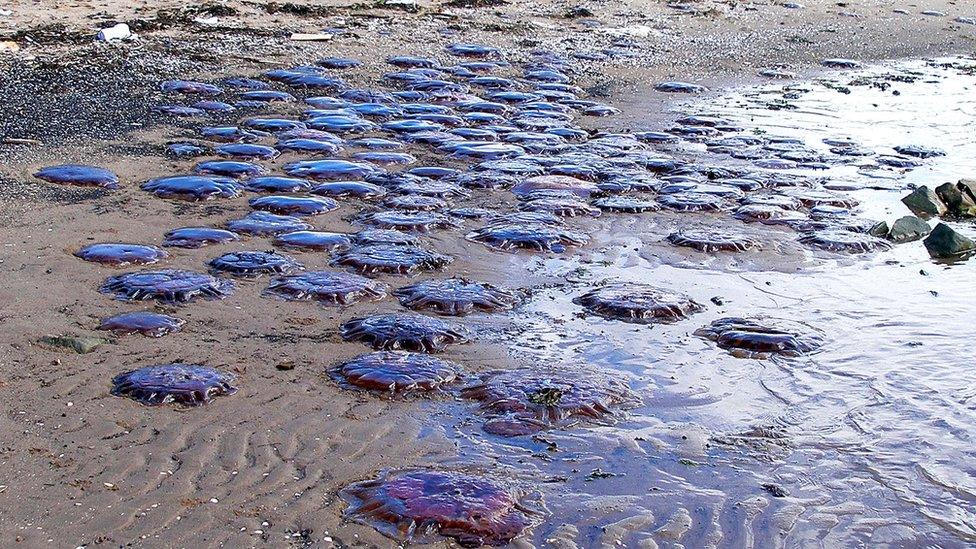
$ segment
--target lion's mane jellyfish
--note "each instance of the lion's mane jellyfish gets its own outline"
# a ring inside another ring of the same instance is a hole
[[[353,387],[396,394],[412,392],[427,392],[437,390],[442,386],[456,381],[461,371],[460,367],[450,362],[426,354],[397,351],[378,351],[356,357],[340,364],[332,372],[333,376],[342,383]]]
[[[103,319],[98,327],[99,330],[110,331],[117,335],[128,335],[138,333],[146,336],[158,338],[181,329],[185,321],[168,315],[145,311],[124,313]]]
[[[34,177],[50,183],[97,187],[112,189],[118,189],[119,178],[115,173],[107,169],[93,166],[74,164],[45,167],[34,173]]]
[[[565,427],[582,420],[607,424],[612,418],[615,409],[634,404],[637,399],[625,384],[608,373],[594,375],[579,371],[560,370],[549,372],[522,369],[490,372],[482,376],[481,380],[463,389],[461,393],[462,397],[478,401],[482,410],[491,416],[483,427],[487,432],[503,436],[520,436],[558,427]]]
[[[582,201],[566,197],[553,196],[549,197],[535,198],[534,195],[530,195],[531,199],[521,203],[517,206],[519,211],[530,212],[547,212],[557,216],[566,217],[573,217],[585,215],[597,217],[601,214],[601,210],[591,206]]]
[[[351,239],[349,235],[338,233],[318,231],[297,231],[279,235],[275,237],[274,244],[279,246],[304,250],[319,251],[328,251],[340,249],[348,249],[351,245]]]
[[[413,246],[390,244],[373,244],[369,245],[358,246],[337,254],[333,261],[333,265],[349,266],[364,274],[370,275],[380,273],[396,274],[411,276],[423,271],[440,269],[453,261],[451,257]]]
[[[233,282],[206,274],[186,270],[167,269],[154,271],[140,271],[109,277],[100,288],[103,293],[113,294],[119,299],[138,301],[153,299],[163,302],[174,303],[187,303],[198,297],[212,299],[221,299],[231,294],[233,290]]]
[[[725,207],[725,203],[720,196],[704,193],[689,191],[670,194],[659,195],[658,200],[661,205],[676,211],[687,212],[716,211]]]
[[[743,234],[728,230],[701,227],[703,228],[685,228],[671,234],[667,237],[668,241],[676,246],[689,247],[699,251],[708,253],[720,251],[742,252],[760,247],[759,240]]]
[[[216,198],[232,198],[240,195],[242,190],[241,184],[231,178],[216,176],[192,176],[172,176],[153,179],[142,184],[141,189],[152,193],[158,197],[169,199],[179,199],[191,201],[209,200]]]
[[[118,375],[113,380],[113,395],[131,398],[143,404],[151,406],[174,403],[190,406],[197,406],[209,403],[214,397],[234,394],[237,389],[231,385],[234,377],[208,367],[192,364],[173,363],[145,367]]]
[[[831,252],[864,253],[891,249],[891,245],[885,240],[866,234],[840,229],[825,229],[800,236],[799,241],[803,244]]]
[[[292,258],[270,251],[236,251],[224,254],[209,261],[208,265],[215,271],[227,273],[238,276],[250,277],[265,274],[283,274],[303,269],[302,265]]]
[[[255,236],[276,235],[285,233],[312,229],[311,225],[299,218],[294,216],[275,214],[263,211],[254,211],[242,218],[229,221],[226,224],[227,229],[239,233]]]
[[[824,333],[800,322],[783,319],[761,318],[744,318],[730,317],[716,320],[709,325],[697,330],[694,334],[713,341],[721,348],[725,349],[735,356],[743,358],[767,358],[772,355],[779,355],[795,357],[813,352],[819,349],[824,343]]]
[[[435,534],[456,539],[461,546],[468,547],[506,545],[532,525],[533,512],[522,505],[518,494],[488,478],[453,472],[414,471],[389,474],[382,477],[353,484],[343,489],[339,494],[349,506],[345,517],[371,526],[386,535],[405,543],[414,542],[433,542]]]
[[[705,308],[686,295],[649,285],[638,283],[621,282],[606,285],[590,291],[574,299],[574,303],[581,305],[591,313],[613,320],[635,323],[674,322]]]
[[[239,240],[240,236],[231,231],[207,227],[185,227],[172,230],[164,234],[163,246],[172,247],[191,248],[199,248],[214,244],[219,244]]]
[[[336,209],[340,206],[332,198],[300,196],[270,195],[251,199],[248,204],[256,210],[265,211],[280,215],[304,216],[322,214]]]
[[[599,192],[599,188],[593,183],[569,176],[557,175],[545,175],[532,177],[512,187],[512,192],[518,196],[525,196],[542,191],[564,191],[575,195],[582,198],[587,198],[594,194]]]
[[[453,278],[439,281],[424,281],[397,289],[393,293],[404,307],[421,311],[428,311],[447,316],[464,316],[475,311],[492,312],[511,310],[519,301],[518,297],[514,294],[485,283],[472,282],[462,278]]]
[[[197,164],[194,168],[194,172],[198,174],[209,174],[218,176],[233,177],[241,177],[254,176],[262,174],[266,171],[262,166],[248,162],[231,160],[209,160]]]
[[[360,341],[380,350],[402,350],[431,353],[444,351],[448,345],[467,342],[468,338],[466,333],[438,319],[422,315],[412,314],[389,313],[354,319],[346,322],[340,328],[340,333],[345,341]]]
[[[466,238],[474,242],[478,242],[495,249],[508,250],[519,248],[541,251],[564,252],[568,246],[583,246],[588,240],[588,236],[564,229],[556,225],[538,222],[514,222],[494,221],[488,225],[469,233]],[[528,213],[547,213],[545,212],[524,212]]]
[[[650,212],[660,210],[660,205],[654,201],[622,196],[613,196],[597,199],[592,204],[601,210],[608,212],[623,213],[637,213]]]
[[[386,285],[352,273],[320,271],[313,271],[305,273],[275,277],[263,293],[292,301],[313,300],[325,305],[340,306],[348,305],[361,301],[377,301],[386,297],[388,289]]]
[[[123,266],[131,264],[144,265],[155,263],[162,259],[167,257],[167,253],[163,250],[154,246],[122,243],[99,243],[86,246],[75,252],[75,256],[87,261],[117,266]]]
[[[437,212],[388,210],[368,214],[360,218],[362,222],[371,226],[384,229],[390,229],[411,232],[426,233],[436,228],[452,228],[457,226],[457,222],[451,218]]]

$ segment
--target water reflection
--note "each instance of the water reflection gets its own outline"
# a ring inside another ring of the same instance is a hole
[[[960,545],[976,540],[976,471],[972,439],[976,431],[976,371],[970,362],[976,330],[970,318],[976,307],[972,261],[934,262],[917,240],[884,252],[853,257],[806,251],[795,244],[796,233],[784,227],[750,226],[767,244],[761,251],[740,254],[677,253],[665,239],[681,218],[662,215],[646,221],[606,217],[597,220],[589,250],[576,257],[536,258],[530,268],[554,281],[515,316],[515,353],[529,360],[586,364],[615,372],[642,396],[642,405],[615,425],[542,433],[530,438],[500,439],[480,432],[477,422],[460,424],[458,437],[466,457],[520,466],[544,493],[553,517],[538,529],[536,542],[559,546],[617,543],[629,546],[753,546]],[[890,221],[908,212],[899,200],[911,185],[937,185],[976,173],[976,77],[957,65],[916,61],[869,69],[831,81],[740,90],[707,103],[707,114],[728,118],[754,134],[799,137],[807,147],[828,152],[824,139],[847,138],[879,154],[894,154],[893,147],[912,144],[941,148],[947,155],[925,160],[914,170],[878,166],[871,159],[798,172],[818,177],[860,201],[859,217]],[[763,360],[738,359],[692,332],[719,317],[765,315],[801,321],[825,332],[824,348],[809,356]],[[652,284],[686,293],[709,308],[679,323],[639,326],[586,315],[571,301],[597,283],[622,280]],[[679,153],[740,164],[691,144]],[[471,415],[471,406],[457,402],[457,415]],[[954,223],[956,229],[974,235],[972,224]],[[698,218],[726,225],[729,218],[714,216]]]

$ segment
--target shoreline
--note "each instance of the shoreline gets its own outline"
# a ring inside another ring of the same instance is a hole
[[[10,343],[0,353],[1,393],[11,407],[3,417],[9,433],[24,433],[0,454],[6,469],[20,474],[4,483],[0,497],[17,510],[0,522],[9,545],[52,544],[56,546],[135,543],[149,546],[187,543],[240,545],[281,544],[285,536],[313,529],[317,546],[364,543],[383,547],[391,542],[370,527],[344,522],[337,491],[351,481],[370,477],[379,469],[401,469],[428,464],[493,467],[493,457],[460,455],[450,425],[432,425],[429,417],[452,412],[437,409],[440,400],[457,407],[446,395],[400,401],[340,390],[324,373],[325,367],[367,350],[356,343],[343,343],[334,328],[342,320],[368,312],[398,310],[396,300],[339,310],[261,298],[267,278],[240,283],[235,299],[181,308],[123,303],[97,292],[97,283],[120,270],[87,264],[69,254],[89,241],[122,240],[157,244],[163,230],[186,224],[216,223],[243,213],[242,202],[175,205],[152,197],[136,188],[141,180],[183,169],[190,164],[144,153],[185,131],[174,125],[156,125],[116,135],[108,144],[83,132],[37,147],[0,148],[1,178],[25,183],[25,195],[0,198],[16,211],[0,218],[6,239],[0,258],[13,279],[0,293],[6,307],[0,318]],[[131,366],[177,360],[202,363],[236,372],[242,380],[240,393],[199,410],[140,407],[107,394],[110,376]],[[72,331],[89,334],[99,317],[134,308],[173,312],[189,321],[183,332],[157,340],[130,335],[89,355],[53,353],[33,345],[35,336]],[[434,248],[460,259],[442,275],[457,274],[505,287],[540,286],[543,292],[559,292],[546,269],[512,280],[526,262],[537,268],[548,259],[528,254],[498,254],[434,232]],[[604,100],[624,111],[619,117],[586,120],[587,124],[623,128],[629,113],[648,121],[673,119],[665,106],[690,97],[662,94],[641,95],[656,79],[674,75],[657,66],[639,69],[614,66]],[[26,175],[39,165],[68,157],[108,159],[127,184],[114,194],[93,197],[84,191],[38,190]],[[445,354],[473,374],[527,362],[509,353],[505,343],[518,338],[518,327],[502,319],[479,317],[466,320],[485,334],[481,340]],[[175,252],[166,267],[198,266],[225,248],[216,247]],[[288,66],[327,52],[341,55],[358,50],[337,48],[330,41],[317,48],[303,47],[274,66]],[[346,207],[315,220],[318,229],[352,232],[358,228],[347,221],[354,209]],[[327,254],[295,253],[310,269],[329,268]],[[718,81],[738,85],[756,81],[754,72],[732,70]],[[801,79],[819,73],[812,52],[797,68]],[[291,371],[275,368],[282,358],[279,346],[287,347],[287,359],[304,365]],[[443,42],[469,38],[464,33],[444,38],[416,52],[439,52]],[[231,74],[256,74],[257,63],[230,66]],[[377,76],[384,54],[357,71]],[[266,240],[253,237],[233,246],[258,249]],[[892,51],[900,53],[913,48],[914,33]],[[419,39],[411,43],[383,53],[412,52]],[[593,69],[580,72],[587,85],[596,84]],[[413,15],[404,14],[396,33],[410,26]],[[927,43],[917,48],[934,53],[946,45]],[[165,29],[140,38],[152,44]],[[583,250],[585,256],[600,256],[603,250]],[[42,102],[35,106],[39,112],[55,108]],[[34,502],[20,499],[26,493],[38,494]],[[394,279],[395,287],[418,279]],[[694,70],[707,71],[712,65],[702,62]],[[108,116],[97,108],[84,115]],[[169,77],[201,74],[177,71]],[[4,116],[33,116],[15,111]],[[558,38],[559,29],[543,29]],[[76,140],[93,144],[76,148]]]

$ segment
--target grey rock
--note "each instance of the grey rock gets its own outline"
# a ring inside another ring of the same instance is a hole
[[[898,243],[914,241],[923,238],[931,232],[931,228],[928,223],[918,217],[909,215],[897,219],[892,225],[890,230],[887,235],[888,239]]]
[[[946,212],[946,207],[940,200],[934,191],[923,185],[902,199],[903,203],[916,215],[923,218],[929,218],[939,216]]]
[[[80,354],[86,354],[91,352],[101,345],[110,341],[102,338],[67,335],[56,336],[48,335],[39,339],[38,342],[46,346],[73,351]]]
[[[947,211],[946,213],[954,217],[971,217],[976,216],[976,203],[969,197],[968,193],[964,193],[956,184],[946,183],[935,188],[935,193],[946,207]]]
[[[973,240],[958,233],[944,223],[939,223],[924,240],[923,242],[930,255],[937,258],[948,258],[957,256],[976,251],[976,244]]]
[[[886,221],[882,221],[871,227],[868,233],[872,236],[883,238],[887,237],[889,233],[889,226]]]

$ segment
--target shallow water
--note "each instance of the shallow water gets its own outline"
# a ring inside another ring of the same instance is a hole
[[[538,293],[516,316],[514,353],[536,363],[580,363],[617,374],[640,392],[644,402],[616,426],[545,432],[530,439],[497,439],[480,433],[478,422],[461,428],[465,458],[480,461],[482,454],[521,471],[544,492],[551,516],[536,531],[537,542],[574,539],[581,545],[618,541],[630,547],[652,538],[660,545],[849,546],[961,546],[976,540],[976,470],[971,443],[976,431],[976,374],[971,365],[971,343],[976,333],[968,312],[976,310],[976,295],[970,289],[976,263],[942,264],[931,261],[920,241],[898,245],[892,251],[856,256],[806,252],[786,254],[782,263],[716,260],[703,253],[674,258],[660,243],[671,232],[667,222],[636,224],[606,215],[597,222],[591,245],[576,257],[533,258],[531,271],[565,281]],[[880,153],[892,154],[891,146],[914,144],[938,147],[948,153],[908,172],[841,166],[806,174],[888,188],[856,191],[862,217],[891,221],[910,212],[899,202],[911,184],[934,186],[976,173],[976,78],[965,71],[914,61],[860,71],[858,76],[918,75],[917,83],[893,82],[890,89],[852,85],[848,94],[816,82],[789,87],[803,91],[790,101],[796,110],[767,110],[762,105],[783,93],[783,85],[738,90],[709,101],[704,109],[688,102],[681,110],[722,115],[758,134],[798,137],[825,151],[821,138],[847,136]],[[690,333],[718,317],[756,315],[796,319],[826,332],[828,342],[818,353],[800,358],[741,359]],[[685,292],[709,308],[679,323],[642,326],[582,315],[572,299],[603,280],[634,280]],[[719,158],[692,144],[679,152],[715,160]],[[791,235],[792,231],[762,227],[759,234]],[[787,497],[774,497],[766,483],[785,490]],[[620,476],[587,478],[594,469]],[[953,224],[959,230],[973,235],[972,225]],[[844,84],[854,79],[846,73],[835,80]],[[721,307],[709,302],[721,295]]]

